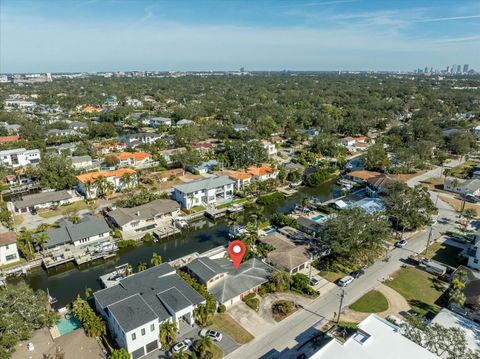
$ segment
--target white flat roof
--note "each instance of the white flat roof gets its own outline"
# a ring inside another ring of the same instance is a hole
[[[398,328],[394,325],[377,316],[372,314],[359,324],[359,331],[346,340],[343,344],[335,339],[332,340],[317,352],[310,357],[313,359],[408,359],[439,359],[439,357],[411,341],[399,333]]]
[[[467,343],[469,348],[474,351],[480,350],[480,325],[472,320],[464,317],[449,310],[444,308],[434,318],[431,323],[435,323],[447,328],[451,328],[453,327],[462,329],[465,331]]]

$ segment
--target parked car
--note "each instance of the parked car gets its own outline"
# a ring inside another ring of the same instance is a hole
[[[432,261],[430,258],[425,258],[425,257],[421,259],[421,263],[425,265],[427,265],[433,262]]]
[[[316,286],[319,282],[318,280],[312,277],[310,280],[310,285],[312,286]]]
[[[480,200],[479,198],[471,194],[467,194],[465,197],[465,200],[471,203],[478,203]]]
[[[172,349],[172,352],[175,353],[184,352],[193,348],[193,344],[192,340],[187,338],[181,342],[177,343]]]
[[[337,284],[341,287],[345,287],[349,284],[354,280],[354,277],[348,275],[338,280]]]
[[[398,240],[395,244],[395,247],[400,248],[404,247],[407,243],[407,241],[403,239],[399,241]]]
[[[217,341],[218,342],[222,340],[222,335],[220,332],[210,329],[204,329],[200,331],[200,335],[202,336],[206,336],[210,337],[213,341]]]
[[[356,279],[357,279],[366,273],[365,272],[362,268],[359,269],[350,273],[350,277],[351,276]]]
[[[466,238],[462,236],[453,234],[449,238],[449,239],[458,243],[465,244],[468,242]]]

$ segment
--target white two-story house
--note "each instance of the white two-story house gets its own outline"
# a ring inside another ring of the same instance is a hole
[[[39,149],[27,150],[24,148],[18,148],[20,149],[15,149],[0,151],[0,161],[5,165],[9,167],[14,167],[12,168],[20,167],[28,165],[37,165],[40,161],[40,153]]]
[[[112,336],[119,346],[126,349],[133,359],[140,358],[160,347],[160,324],[169,321],[175,323],[179,329],[179,322],[183,321],[191,325],[194,323],[193,310],[200,304],[205,304],[205,299],[177,274],[175,269],[168,264],[164,263],[141,272],[133,274],[119,281],[117,285],[95,292],[93,296],[96,309],[106,321]]]
[[[136,187],[138,185],[136,171],[128,168],[122,168],[114,171],[101,171],[85,173],[77,176],[77,190],[88,199],[96,198],[101,193],[102,189],[101,187],[106,185],[101,183],[104,178],[111,188],[111,192]]]
[[[194,206],[199,205],[216,205],[229,200],[233,198],[235,181],[226,176],[221,176],[219,177],[213,177],[182,184],[174,187],[173,198],[182,205],[182,207],[189,209]]]
[[[0,234],[0,265],[4,265],[16,262],[20,259],[17,247],[16,238],[16,232],[8,232]]]

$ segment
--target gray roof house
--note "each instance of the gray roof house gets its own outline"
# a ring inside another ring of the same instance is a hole
[[[147,229],[152,229],[156,226],[158,221],[166,219],[171,221],[173,215],[178,214],[180,209],[179,203],[168,199],[158,199],[140,206],[129,208],[118,208],[106,213],[106,217],[109,222],[121,230],[132,230],[139,231],[146,227],[150,227]]]
[[[176,122],[176,126],[180,127],[183,126],[187,125],[191,125],[195,124],[195,122],[191,120],[185,119],[181,119],[183,120],[180,120]]]
[[[463,195],[472,195],[476,196],[480,195],[480,179],[462,179],[451,177],[446,177],[444,184],[444,189],[451,192],[457,193]]]
[[[82,218],[80,223],[75,224],[67,219],[63,219],[59,221],[59,227],[45,231],[47,238],[46,248],[48,249],[67,244],[72,244],[76,246],[85,244],[89,244],[94,241],[105,240],[109,238],[110,228],[105,220],[99,218],[93,215],[87,215]]]
[[[30,212],[34,210],[43,208],[47,208],[51,207],[55,205],[62,205],[74,202],[75,201],[81,200],[81,197],[77,195],[74,191],[64,190],[59,191],[42,192],[29,195],[22,196],[22,199],[13,202],[16,212],[21,213]]]
[[[206,285],[208,290],[216,299],[218,303],[223,304],[228,307],[240,301],[246,295],[257,290],[259,286],[267,282],[271,275],[272,267],[255,258],[249,260],[241,264],[238,270],[235,270],[231,261],[224,258],[212,259],[205,257],[201,257],[190,262],[186,267],[187,271],[195,277],[202,283]]]
[[[200,304],[205,303],[205,298],[193,289],[188,283],[184,281],[168,263],[165,263],[134,274],[120,280],[117,285],[97,291],[93,295],[96,308],[108,324],[112,337],[131,354],[132,358],[139,358],[159,347],[159,325],[167,320],[178,323],[180,319],[193,324],[193,310]]]

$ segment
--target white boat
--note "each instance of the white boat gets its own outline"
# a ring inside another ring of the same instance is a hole
[[[111,252],[117,249],[118,248],[115,243],[109,242],[106,242],[102,243],[98,246],[95,248],[95,252],[98,253],[102,253]]]
[[[241,212],[243,209],[243,205],[238,203],[234,203],[236,204],[232,204],[227,210],[228,212],[233,213]]]
[[[174,220],[174,225],[179,228],[187,228],[189,225],[187,221],[184,219],[178,218]]]
[[[240,238],[244,236],[248,233],[248,229],[247,231],[246,227],[240,226],[236,226],[238,227],[233,227],[229,229],[229,237],[232,238]]]

